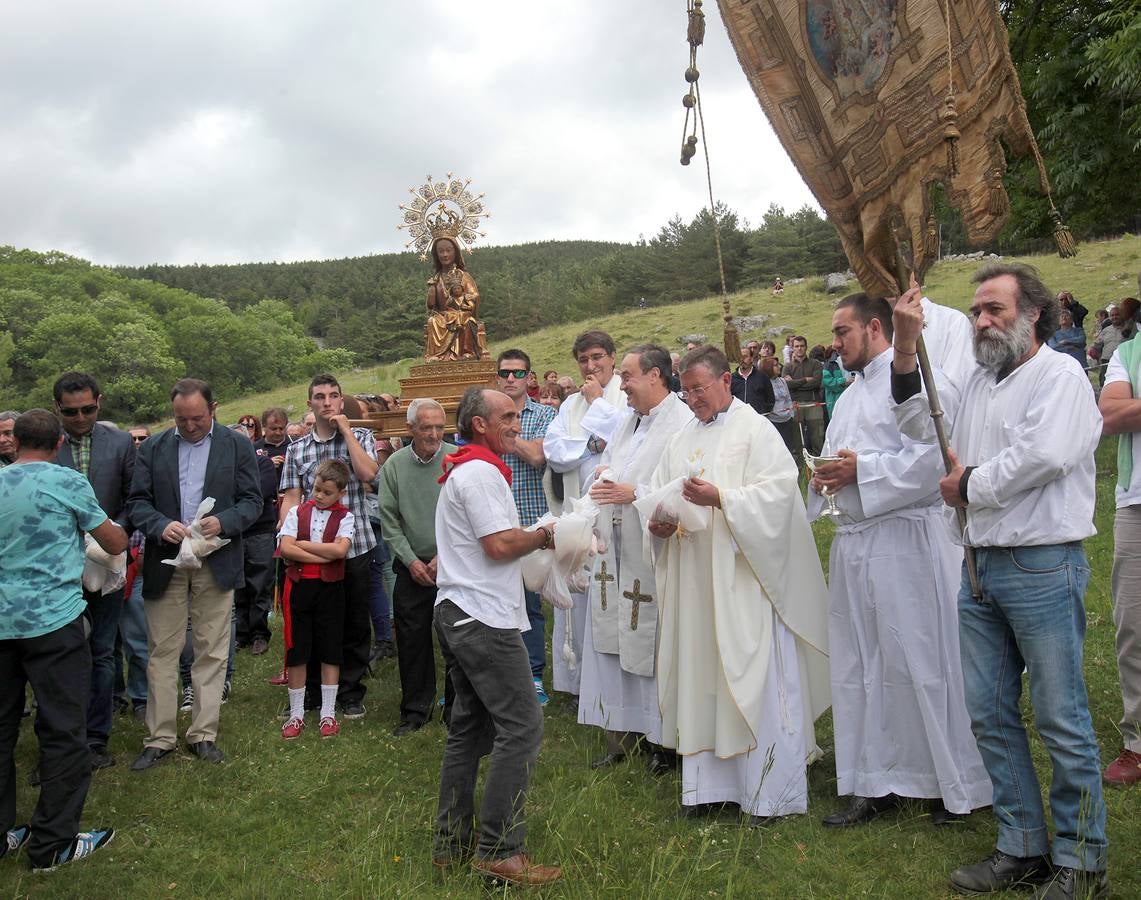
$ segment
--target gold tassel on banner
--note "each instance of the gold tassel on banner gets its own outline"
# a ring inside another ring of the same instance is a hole
[[[1069,258],[1077,255],[1076,243],[1068,226],[1063,222],[1060,212],[1051,204],[1050,216],[1053,221],[1053,234],[1060,258]]]
[[[740,362],[741,356],[741,350],[738,330],[733,322],[728,296],[723,294],[723,319],[725,323],[724,336],[724,351],[727,358],[734,363]]]
[[[957,113],[954,95],[949,93],[945,100],[944,107],[941,117],[944,123],[943,140],[946,145],[948,173],[951,178],[957,177],[960,173],[960,165],[958,143],[961,134],[957,126]]]
[[[924,243],[924,251],[926,259],[930,262],[935,261],[938,255],[939,249],[939,237],[935,217],[932,215],[928,215]]]
[[[1009,201],[1004,187],[1002,173],[997,168],[992,172],[987,204],[987,213],[996,218],[1002,218],[1006,216],[1009,210]]]

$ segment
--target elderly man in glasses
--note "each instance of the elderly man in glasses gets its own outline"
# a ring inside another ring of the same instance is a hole
[[[56,458],[60,465],[75,469],[89,481],[104,513],[129,533],[125,506],[132,479],[135,457],[135,445],[128,433],[115,428],[95,428],[102,398],[99,384],[90,374],[79,372],[66,372],[57,379],[53,387],[56,411],[63,425],[65,438]],[[112,766],[115,760],[106,751],[112,723],[114,674],[114,644],[124,599],[120,588],[107,593],[83,591],[91,626],[89,641],[92,660],[91,687],[88,705],[86,733],[94,769]]]

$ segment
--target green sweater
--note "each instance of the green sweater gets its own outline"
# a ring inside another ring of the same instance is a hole
[[[433,460],[426,464],[419,462],[412,452],[411,445],[405,446],[388,458],[379,471],[377,478],[377,492],[379,515],[383,538],[388,544],[394,557],[409,567],[416,559],[429,560],[436,556],[435,517],[436,504],[442,487],[437,481],[442,474],[442,463],[445,455],[456,452],[457,447],[445,442]]]

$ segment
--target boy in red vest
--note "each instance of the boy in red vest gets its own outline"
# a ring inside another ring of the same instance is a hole
[[[290,639],[286,656],[290,716],[281,732],[286,741],[297,738],[304,728],[304,701],[307,664],[315,647],[321,666],[321,687],[320,734],[323,738],[336,736],[340,729],[334,714],[342,656],[342,632],[345,608],[343,582],[346,557],[349,551],[354,527],[354,516],[340,501],[349,482],[349,468],[340,460],[327,460],[318,466],[310,499],[289,511],[279,534],[281,555],[287,562],[285,603],[289,612]]]

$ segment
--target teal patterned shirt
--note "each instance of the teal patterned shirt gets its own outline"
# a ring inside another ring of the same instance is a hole
[[[85,558],[81,531],[91,531],[107,520],[87,479],[74,470],[47,461],[11,464],[0,471],[0,561],[0,640],[33,638],[50,633],[72,622],[85,609],[80,582]]]

